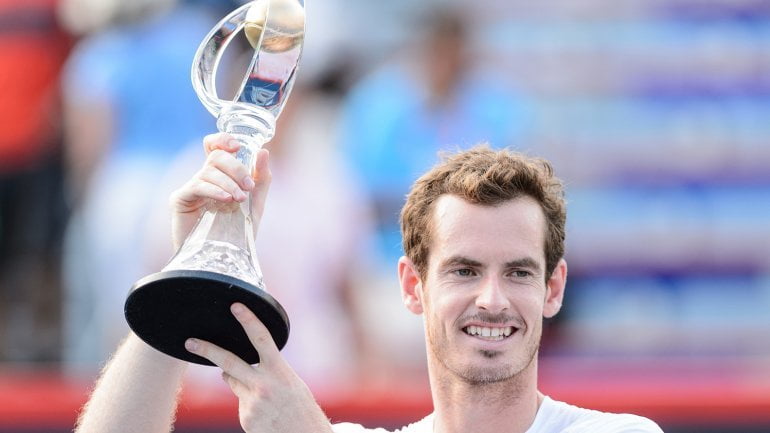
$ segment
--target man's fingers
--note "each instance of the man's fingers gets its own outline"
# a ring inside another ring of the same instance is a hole
[[[221,132],[206,135],[203,140],[203,145],[207,155],[216,149],[220,149],[231,153],[236,151],[241,147],[241,143],[228,134]]]
[[[243,383],[227,373],[223,371],[222,376],[223,381],[227,384],[236,396],[240,398],[250,392],[251,392],[249,388]]]
[[[235,157],[235,153],[241,148],[242,143],[225,133],[208,134],[203,140],[205,149],[208,155],[206,165],[215,167],[225,173],[232,179],[245,191],[251,191],[255,186],[255,184],[268,185],[271,179],[271,174],[267,162],[268,152],[264,149],[258,149],[256,152],[256,160],[253,174],[249,169]]]
[[[272,174],[269,168],[269,152],[265,149],[261,149],[257,151],[254,176],[256,186],[253,190],[253,210],[256,215],[262,215],[267,197],[270,183],[272,178]]]
[[[210,154],[207,162],[194,178],[172,195],[172,204],[180,211],[185,212],[198,209],[201,205],[201,199],[209,199],[227,203],[231,201],[243,202],[248,197],[248,192],[254,188],[255,184],[251,177],[247,168],[230,153],[217,149]]]
[[[269,184],[272,178],[272,174],[269,168],[269,150],[262,148],[257,151],[255,165],[255,173],[253,174],[256,181],[259,185],[265,184]]]
[[[195,208],[200,206],[200,199],[210,199],[222,202],[229,202],[234,200],[232,194],[216,185],[206,182],[196,181],[180,192],[178,194],[177,200],[180,205],[177,210],[181,212],[189,211],[191,210],[183,207]]]
[[[245,331],[250,341],[259,354],[260,358],[260,366],[266,367],[277,360],[281,359],[278,349],[269,331],[253,312],[242,304],[238,303],[234,303],[231,307],[232,313],[239,322]]]
[[[248,168],[232,154],[222,150],[218,149],[209,154],[206,166],[220,171],[226,175],[242,189],[248,191],[254,188],[255,183]]]
[[[199,339],[191,338],[185,341],[185,348],[192,353],[207,359],[220,368],[226,373],[243,384],[251,383],[255,372],[252,367],[236,355],[209,342]]]
[[[232,179],[229,175],[214,167],[207,165],[200,171],[198,176],[203,183],[209,183],[229,193],[235,200],[240,202],[245,200],[247,197],[247,193],[240,187],[236,181]]]

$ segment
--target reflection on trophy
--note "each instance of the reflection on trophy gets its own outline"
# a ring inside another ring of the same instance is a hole
[[[149,345],[171,356],[199,364],[212,365],[209,361],[185,350],[184,341],[191,337],[208,340],[232,352],[251,364],[259,362],[259,356],[228,308],[235,302],[241,302],[250,308],[268,328],[279,350],[285,345],[289,335],[289,322],[283,307],[267,292],[263,283],[254,245],[256,230],[252,217],[252,200],[250,196],[243,202],[209,207],[176,254],[161,272],[144,277],[133,286],[125,304],[125,315],[131,329]],[[243,144],[235,156],[253,171],[257,150],[273,137],[276,120],[287,99],[293,84],[304,38],[304,0],[255,0],[235,10],[216,25],[202,42],[194,58],[192,69],[193,86],[202,103],[216,117],[219,130],[230,134]],[[225,48],[239,35],[244,35],[254,53],[238,92],[232,100],[220,100],[215,87],[217,70]]]

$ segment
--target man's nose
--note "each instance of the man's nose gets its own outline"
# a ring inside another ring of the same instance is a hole
[[[480,287],[480,291],[476,299],[476,306],[493,314],[500,313],[507,310],[510,306],[509,300],[505,293],[503,284],[497,276],[489,276],[482,281],[482,286]]]

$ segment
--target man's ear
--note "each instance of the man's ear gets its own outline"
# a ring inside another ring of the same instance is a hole
[[[566,262],[562,257],[557,264],[552,274],[547,281],[547,287],[545,303],[543,313],[544,318],[550,318],[554,316],[558,313],[562,306],[567,277],[567,266]]]
[[[408,258],[403,256],[399,259],[398,266],[398,273],[401,289],[402,298],[404,303],[408,310],[415,314],[423,314],[422,293],[422,282],[420,276],[415,267],[413,262]]]

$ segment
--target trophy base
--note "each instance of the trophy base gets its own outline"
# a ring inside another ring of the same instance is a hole
[[[134,333],[152,347],[170,356],[194,363],[212,366],[211,362],[186,350],[184,346],[185,340],[192,337],[211,342],[233,353],[251,365],[259,362],[259,356],[240,324],[231,313],[230,306],[236,302],[240,302],[253,311],[270,332],[278,349],[282,349],[288,339],[289,323],[286,313],[278,302],[266,292],[251,284],[229,276],[208,271],[186,270],[171,270],[153,274],[139,280],[132,288],[124,307],[126,320]]]

